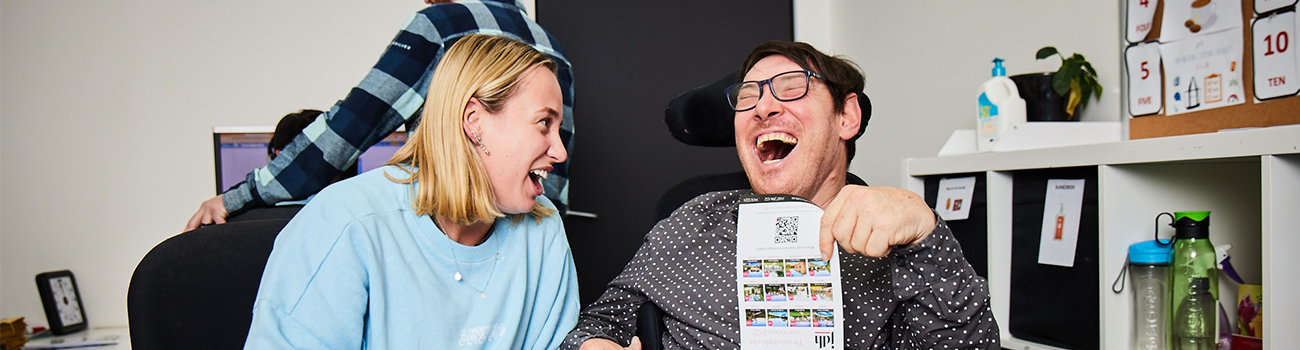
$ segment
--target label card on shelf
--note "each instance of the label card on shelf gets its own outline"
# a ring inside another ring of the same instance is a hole
[[[1071,180],[1053,179],[1048,181],[1044,205],[1043,223],[1039,250],[1038,263],[1057,266],[1072,267],[1075,259],[1085,180],[1081,179]]]
[[[1159,45],[1166,76],[1164,88],[1164,113],[1170,116],[1195,111],[1240,104],[1244,102],[1244,87],[1242,81],[1242,73],[1243,41],[1240,27],[1220,32],[1186,39]]]
[[[1297,56],[1293,47],[1295,43],[1296,11],[1290,11],[1256,19],[1252,25],[1252,39],[1254,66],[1254,92],[1256,99],[1260,100],[1295,95],[1300,88],[1300,81],[1297,81]]]
[[[1242,5],[1241,0],[1164,0],[1160,42],[1170,42],[1190,37],[1201,36],[1222,31],[1228,29],[1242,27]]]
[[[1125,58],[1128,71],[1128,104],[1130,115],[1137,116],[1159,113],[1162,108],[1161,85],[1163,80],[1161,70],[1161,57],[1158,43],[1142,43],[1128,47],[1125,52]]]
[[[1128,14],[1126,20],[1127,33],[1126,38],[1129,43],[1141,42],[1149,33],[1152,29],[1154,17],[1155,9],[1159,0],[1127,0]]]
[[[1296,4],[1297,0],[1254,0],[1254,10],[1256,14],[1260,14]]]
[[[976,177],[964,177],[962,178],[945,178],[940,180],[938,187],[939,187],[934,210],[946,221],[964,220],[968,219],[973,197],[973,193],[976,181]]]

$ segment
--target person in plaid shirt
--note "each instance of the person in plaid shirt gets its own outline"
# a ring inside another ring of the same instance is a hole
[[[246,176],[246,180],[217,196],[205,201],[187,223],[186,231],[205,224],[222,224],[226,217],[254,208],[273,205],[279,202],[306,198],[322,189],[344,169],[350,167],[365,150],[405,124],[409,131],[416,124],[434,68],[448,47],[465,35],[480,34],[504,36],[526,43],[552,58],[557,64],[557,76],[563,96],[564,114],[559,134],[568,150],[573,132],[573,95],[571,66],[555,38],[528,17],[519,0],[444,1],[426,0],[431,6],[413,15],[391,42],[369,74],[328,112],[319,116],[276,157],[267,166],[256,169]],[[563,213],[567,208],[568,162],[558,164],[544,183],[545,194]]]

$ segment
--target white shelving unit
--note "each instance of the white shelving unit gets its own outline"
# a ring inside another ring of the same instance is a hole
[[[1016,170],[1093,166],[1098,170],[1100,273],[1097,295],[1101,303],[1101,349],[1128,349],[1131,336],[1131,295],[1128,289],[1117,295],[1109,289],[1123,267],[1129,244],[1151,239],[1155,216],[1164,211],[1211,210],[1211,240],[1216,244],[1232,244],[1232,262],[1247,283],[1263,284],[1265,349],[1278,349],[1300,343],[1300,300],[1294,297],[1300,289],[1300,254],[1288,253],[1288,249],[1300,249],[1300,224],[1289,222],[1300,214],[1300,125],[1056,148],[911,159],[904,160],[904,182],[909,190],[923,194],[925,177],[986,172],[987,178],[989,280],[994,314],[1001,325],[1002,347],[1013,349],[1056,349],[1052,347],[1014,338],[1008,329],[1011,255],[1012,189]],[[1224,277],[1219,284],[1225,308],[1234,309],[1237,285]],[[1173,230],[1161,221],[1161,237],[1170,237]]]

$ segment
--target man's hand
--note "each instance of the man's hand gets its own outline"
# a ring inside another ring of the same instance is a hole
[[[227,210],[225,209],[222,194],[205,201],[201,204],[199,209],[191,218],[188,222],[184,231],[189,231],[197,228],[201,225],[212,224],[222,224],[226,223]]]
[[[633,336],[630,346],[625,348],[614,342],[603,338],[591,338],[583,342],[579,350],[641,350],[641,345],[639,339],[640,338]]]
[[[933,212],[928,207],[921,197],[910,191],[894,188],[850,185],[841,189],[825,211],[821,220],[820,237],[820,246],[824,259],[830,259],[836,241],[848,253],[879,257],[887,255],[893,246],[913,244],[922,240],[931,232],[936,224]]]

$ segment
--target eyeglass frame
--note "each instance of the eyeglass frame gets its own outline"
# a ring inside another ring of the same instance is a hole
[[[822,80],[826,79],[818,73],[808,70],[795,70],[779,73],[768,79],[759,81],[742,81],[727,87],[724,91],[724,94],[730,107],[736,112],[742,112],[751,110],[757,107],[757,101],[754,106],[743,109],[736,109],[735,104],[731,95],[731,90],[746,84],[753,83],[757,84],[759,93],[756,101],[763,97],[763,85],[767,85],[769,90],[777,101],[788,102],[798,100],[806,96],[811,87],[811,78],[815,77]],[[772,81],[783,75],[791,74],[792,73],[803,73],[805,77],[805,87],[804,92],[797,97],[786,99],[780,98],[774,89]]]

